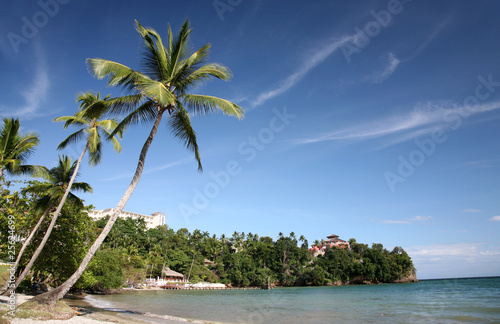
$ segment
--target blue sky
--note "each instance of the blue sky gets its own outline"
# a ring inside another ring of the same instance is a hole
[[[382,243],[388,250],[399,244],[412,255],[420,278],[500,275],[500,207],[499,203],[500,157],[500,72],[498,39],[500,4],[493,1],[472,2],[466,1],[367,1],[354,4],[342,1],[285,2],[236,0],[167,2],[163,1],[123,2],[43,0],[6,2],[0,15],[0,88],[0,116],[20,118],[24,132],[37,131],[42,142],[29,163],[54,166],[60,153],[78,158],[83,143],[58,153],[55,146],[70,133],[51,120],[77,112],[76,93],[89,90],[115,95],[123,94],[119,89],[106,88],[106,82],[94,79],[87,71],[85,58],[102,57],[137,68],[142,43],[134,27],[134,19],[166,36],[168,22],[177,31],[187,17],[191,22],[193,48],[212,43],[211,61],[226,64],[235,75],[230,82],[212,81],[196,91],[230,99],[246,109],[246,118],[241,121],[220,114],[193,118],[205,171],[199,174],[193,155],[171,136],[164,124],[150,150],[142,179],[125,210],[147,214],[163,211],[171,228],[201,229],[217,235],[230,235],[235,231],[277,237],[279,232],[302,234],[311,242],[333,233],[345,239],[353,237],[364,243]],[[108,144],[101,164],[93,168],[83,166],[80,179],[93,185],[94,193],[83,198],[98,209],[114,207],[127,187],[136,165],[139,152],[150,126],[131,128],[122,139],[123,152],[117,155]]]

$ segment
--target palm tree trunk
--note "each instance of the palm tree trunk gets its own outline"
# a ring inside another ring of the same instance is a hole
[[[85,256],[76,272],[62,284],[53,290],[37,296],[31,300],[42,304],[54,304],[66,294],[81,276],[87,267],[92,258],[103,242],[111,230],[116,220],[128,201],[139,182],[141,176],[143,171],[147,153],[150,146],[156,134],[159,125],[161,121],[164,110],[160,108],[158,115],[147,139],[142,148],[136,170],[132,180],[123,196],[117,205],[103,230],[98,237]]]
[[[53,204],[52,203],[42,215],[34,228],[27,239],[25,241],[22,246],[21,250],[19,252],[15,262],[13,266],[12,267],[13,269],[17,269],[17,267],[24,252],[24,251],[31,241],[34,235],[37,231],[39,227],[48,213],[49,213],[53,206]],[[9,284],[8,280],[1,289],[4,293],[5,294],[9,293],[7,289]]]
[[[17,278],[13,288],[9,289],[7,293],[15,290],[24,279],[28,273],[44,247],[51,233],[57,219],[62,209],[68,195],[71,189],[73,183],[76,177],[82,160],[84,156],[89,145],[88,141],[83,151],[78,160],[77,164],[63,196],[56,210],[41,242],[36,250],[32,256],[29,262],[19,277]]]

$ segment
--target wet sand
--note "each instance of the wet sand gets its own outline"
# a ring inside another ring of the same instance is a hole
[[[112,310],[97,308],[89,304],[83,300],[84,296],[71,296],[62,300],[77,311],[77,315],[70,319],[66,320],[53,320],[47,321],[27,319],[11,319],[11,323],[15,324],[34,323],[54,324],[61,323],[87,324],[106,323],[116,323],[125,324],[130,323],[135,324],[142,323],[166,323],[170,324],[191,323],[198,323],[207,324],[211,322],[203,321],[194,321],[176,317],[166,316],[157,317],[139,313],[122,310]],[[32,296],[21,294],[16,294],[18,306],[32,298]],[[0,309],[7,309],[8,297],[0,296]]]

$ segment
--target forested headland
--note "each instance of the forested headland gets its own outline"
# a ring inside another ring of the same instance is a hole
[[[389,251],[380,244],[367,245],[350,238],[350,249],[327,248],[324,254],[314,258],[310,251],[311,246],[321,242],[317,241],[311,245],[304,237],[291,232],[287,235],[277,232],[277,238],[250,233],[235,232],[230,235],[217,236],[200,230],[189,231],[184,228],[174,230],[165,225],[148,230],[143,219],[119,218],[110,233],[84,273],[73,288],[82,290],[99,291],[137,285],[147,278],[160,276],[165,267],[181,273],[192,282],[216,282],[238,286],[262,286],[268,284],[268,277],[274,285],[282,286],[333,285],[359,283],[387,283],[396,282],[415,273],[414,266],[410,257],[400,246]],[[91,206],[81,206],[66,204],[47,244],[50,248],[44,249],[33,266],[30,276],[21,284],[20,289],[28,289],[34,279],[53,288],[64,282],[76,270],[89,247],[105,226],[107,217],[95,222],[86,213]],[[8,233],[8,215],[15,215],[18,237],[26,237],[36,220],[30,216],[36,208],[36,202],[46,193],[27,190],[31,187],[43,188],[38,181],[31,181],[21,184],[22,189],[12,192],[8,182],[4,181],[1,188],[0,215],[2,242],[6,242]],[[49,217],[43,224],[24,254],[16,272],[21,272],[41,239],[50,221]],[[0,258],[8,262],[8,250],[2,246]],[[18,241],[16,251],[22,245]]]

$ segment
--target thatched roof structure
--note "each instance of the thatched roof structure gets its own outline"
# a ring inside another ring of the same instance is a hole
[[[165,267],[162,272],[162,276],[167,277],[184,278],[184,274],[183,276],[182,274],[172,270],[168,267]]]

